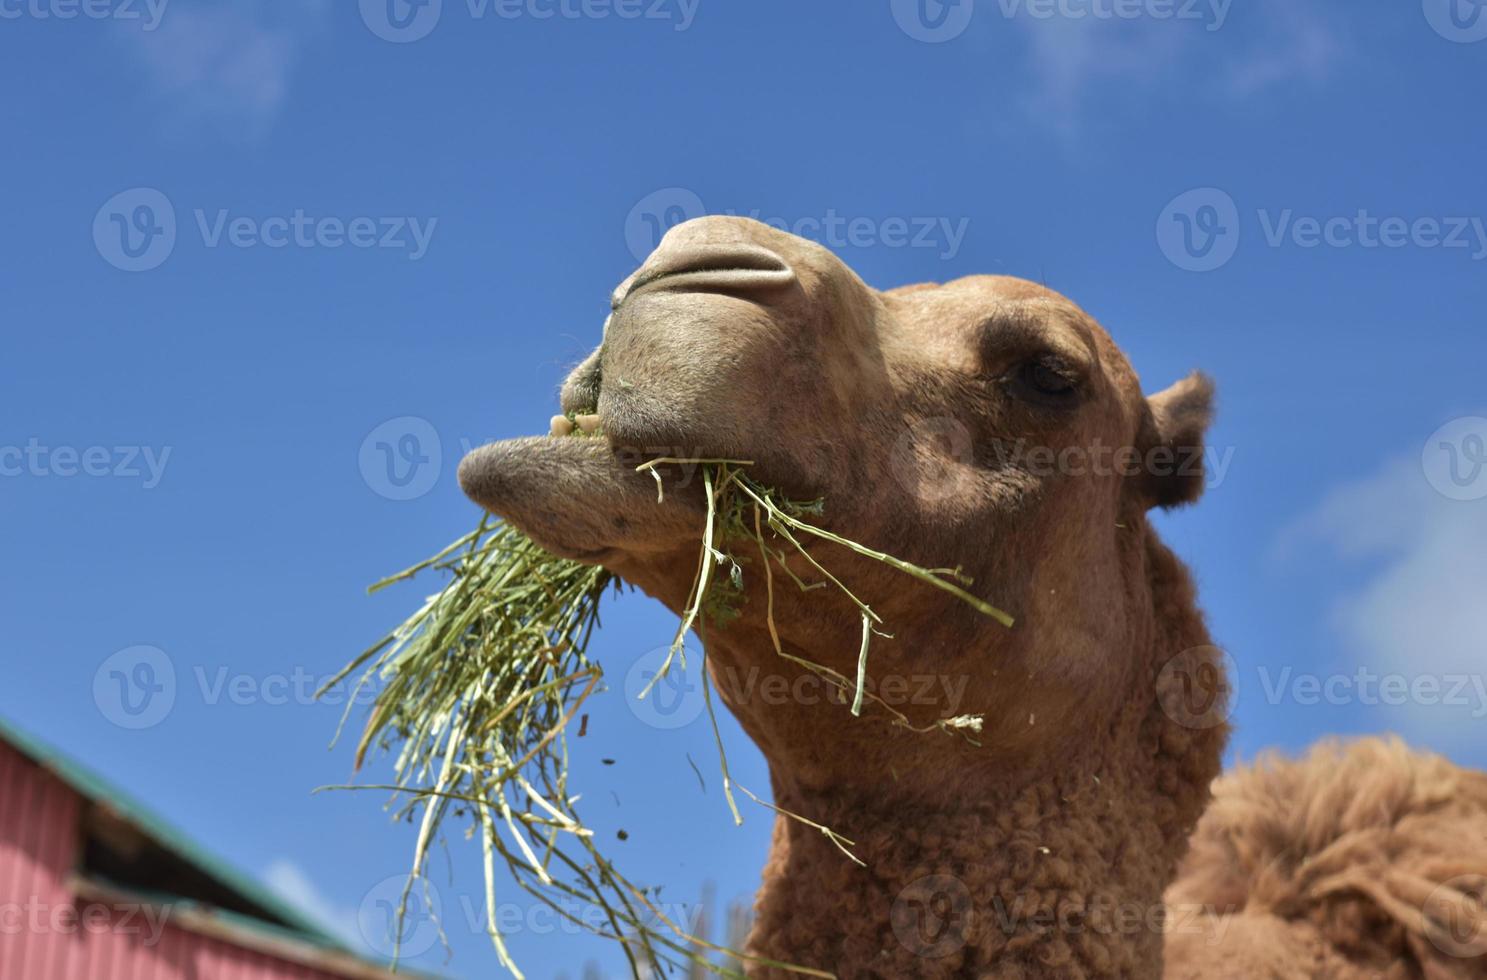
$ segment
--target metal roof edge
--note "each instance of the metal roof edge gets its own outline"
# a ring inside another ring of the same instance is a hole
[[[375,962],[352,950],[307,915],[262,884],[209,852],[133,797],[66,754],[20,729],[0,715],[0,738],[50,772],[84,798],[104,806],[162,847],[173,852],[225,887],[289,923],[289,929],[255,919],[262,927],[299,935],[301,940],[324,949],[336,951],[371,963]]]

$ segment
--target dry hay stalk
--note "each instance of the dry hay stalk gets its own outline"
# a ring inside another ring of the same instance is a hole
[[[657,907],[655,890],[636,886],[599,852],[569,789],[568,729],[583,704],[598,688],[603,670],[587,653],[605,590],[621,586],[606,570],[553,556],[516,530],[486,516],[477,528],[429,559],[371,587],[373,592],[426,571],[446,573],[451,580],[404,623],[345,667],[326,687],[362,669],[357,691],[381,681],[356,751],[357,769],[373,746],[393,756],[394,783],[348,787],[392,791],[396,818],[419,824],[412,866],[399,908],[400,923],[413,887],[424,878],[429,850],[447,817],[463,818],[482,844],[488,932],[503,966],[521,978],[496,921],[496,867],[502,863],[517,886],[567,920],[619,943],[636,978],[660,974],[670,967],[700,967],[722,976],[743,977],[737,968],[715,963],[708,952],[810,976],[832,975],[723,949],[691,935]],[[823,504],[789,502],[747,478],[745,461],[660,459],[640,466],[662,485],[657,467],[669,463],[702,463],[708,512],[693,590],[667,658],[652,684],[666,673],[691,629],[707,619],[726,624],[742,584],[744,557],[727,549],[738,544],[757,548],[765,571],[768,626],[775,653],[852,695],[853,716],[870,700],[888,713],[894,724],[925,732],[937,730],[969,739],[981,728],[979,716],[960,716],[921,728],[865,689],[871,636],[883,635],[879,616],[806,551],[797,534],[828,540],[953,594],[1009,627],[1011,617],[961,588],[971,582],[956,569],[924,569],[833,534],[803,519],[821,513]],[[833,585],[858,607],[863,628],[855,680],[784,651],[774,619],[773,565],[804,591]],[[799,814],[782,811],[731,779],[707,683],[703,693],[718,748],[726,799],[736,822],[742,822],[732,791],[818,830],[853,860],[852,842]],[[824,580],[807,584],[787,568],[785,545],[802,555]],[[605,926],[600,929],[562,904],[565,898],[600,908]]]

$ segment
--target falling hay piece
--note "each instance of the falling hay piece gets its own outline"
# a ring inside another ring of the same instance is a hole
[[[486,517],[475,530],[427,560],[372,587],[372,592],[424,572],[447,574],[450,580],[408,620],[346,667],[322,691],[361,669],[357,690],[380,685],[357,747],[356,768],[374,747],[392,757],[393,783],[360,787],[393,792],[397,816],[419,826],[408,883],[398,913],[403,916],[412,888],[423,878],[429,852],[448,816],[467,818],[483,849],[488,931],[503,967],[521,978],[498,926],[495,869],[503,864],[514,884],[580,927],[619,942],[635,977],[657,975],[671,966],[742,977],[706,958],[714,951],[745,962],[815,977],[829,974],[712,947],[673,924],[652,901],[656,892],[635,886],[598,851],[570,790],[567,735],[584,702],[598,689],[603,670],[587,654],[604,593],[621,585],[605,570],[554,556],[508,525]],[[665,462],[702,463],[709,515],[700,550],[698,575],[673,651],[705,610],[710,619],[727,616],[729,597],[742,593],[744,568],[730,547],[757,548],[764,559],[770,633],[776,654],[827,679],[850,697],[853,716],[872,702],[900,726],[968,737],[981,730],[980,716],[957,716],[920,729],[868,691],[868,647],[882,620],[801,546],[797,533],[830,540],[952,594],[1009,626],[1011,618],[960,587],[970,583],[956,570],[926,570],[840,537],[803,520],[822,514],[822,503],[789,503],[746,477],[742,460],[658,460],[641,467],[662,483],[654,467]],[[784,652],[773,617],[773,565],[794,578],[783,560],[785,546],[798,550],[827,580],[809,588],[834,586],[859,607],[864,626],[855,679]],[[733,781],[718,738],[725,798],[740,823],[732,790],[821,832],[854,861],[851,842],[800,815],[781,811]],[[574,434],[597,431],[597,416],[578,416],[574,430],[553,419],[553,428]],[[599,908],[604,923],[596,929],[593,916],[569,910],[576,905]],[[703,687],[716,738],[717,730],[709,689]],[[575,732],[586,733],[586,713]]]

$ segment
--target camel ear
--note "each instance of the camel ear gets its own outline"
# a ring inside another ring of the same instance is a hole
[[[1152,506],[1171,508],[1196,501],[1201,495],[1205,485],[1204,457],[1206,432],[1213,416],[1214,385],[1211,379],[1200,372],[1195,372],[1170,387],[1147,398],[1149,414],[1143,427],[1142,450],[1144,464],[1139,477],[1141,491]]]

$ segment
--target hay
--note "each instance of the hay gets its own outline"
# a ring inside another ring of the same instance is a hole
[[[712,962],[710,953],[817,977],[828,973],[751,957],[704,942],[664,916],[651,890],[635,885],[599,852],[569,786],[568,729],[584,703],[599,687],[603,669],[587,654],[604,593],[621,585],[605,570],[552,556],[516,530],[487,516],[476,529],[431,558],[371,587],[375,591],[425,572],[446,573],[451,580],[404,623],[348,665],[327,687],[362,669],[358,689],[381,682],[356,751],[357,769],[373,747],[393,756],[394,784],[365,787],[393,792],[395,815],[419,826],[411,869],[399,909],[400,921],[414,886],[424,879],[429,851],[446,819],[454,816],[482,841],[488,932],[503,967],[522,978],[496,922],[496,867],[503,864],[516,886],[577,925],[620,943],[636,978],[700,966],[721,976],[742,977],[738,970]],[[894,724],[924,732],[937,730],[972,740],[981,718],[964,715],[920,727],[865,689],[871,637],[883,635],[881,619],[805,549],[797,534],[828,540],[948,592],[1008,626],[1012,619],[961,587],[971,583],[956,569],[924,569],[830,533],[805,520],[822,514],[822,502],[789,502],[749,479],[745,460],[667,460],[644,464],[664,496],[659,466],[669,463],[701,463],[708,510],[692,593],[656,683],[682,653],[687,632],[707,621],[722,627],[736,614],[746,568],[756,548],[766,579],[768,629],[777,655],[817,674],[850,696],[853,716],[870,700],[887,712]],[[862,634],[855,678],[785,652],[774,619],[775,566],[803,591],[833,586],[850,599],[861,614]],[[736,822],[742,822],[733,791],[820,831],[854,861],[852,842],[802,816],[775,807],[731,779],[708,684],[702,687],[719,754],[725,797]],[[824,580],[806,584],[786,564],[787,546],[803,556]],[[571,908],[572,902],[601,908],[607,927],[597,930]]]

